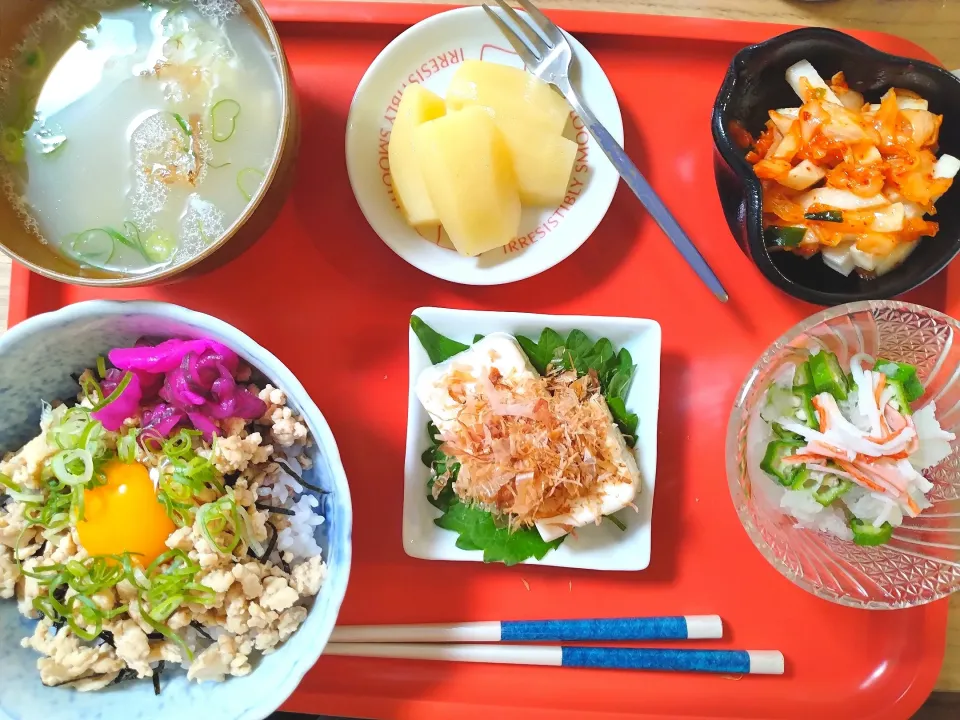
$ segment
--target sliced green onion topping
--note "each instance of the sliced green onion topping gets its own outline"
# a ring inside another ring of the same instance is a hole
[[[202,221],[198,219],[197,223],[198,231],[203,241],[206,245],[210,245],[212,241],[210,237],[208,236],[204,230]]]
[[[65,617],[70,628],[77,636],[86,641],[92,641],[102,632],[103,612],[91,598],[81,594],[76,594],[67,599],[65,604],[66,610]]]
[[[37,46],[24,51],[20,58],[21,70],[27,77],[34,77],[43,72],[46,67],[46,56],[42,48]]]
[[[173,235],[165,230],[156,230],[149,235],[142,245],[142,251],[145,257],[152,262],[157,263],[166,263],[173,255],[177,244]]]
[[[212,128],[212,134],[214,142],[224,142],[232,137],[235,132],[237,120],[241,112],[241,107],[239,103],[231,99],[223,99],[214,104],[211,110]]]
[[[115,253],[115,243],[113,237],[105,229],[95,228],[80,233],[72,238],[69,244],[69,251],[77,258],[91,265],[103,267],[110,263]]]
[[[53,425],[50,430],[50,437],[54,444],[63,449],[69,449],[77,446],[84,431],[91,420],[88,409],[80,406],[74,406],[65,412],[59,423]]]
[[[139,433],[137,429],[131,429],[128,433],[120,437],[117,442],[117,451],[119,460],[127,465],[135,462],[137,458],[137,437]]]
[[[0,495],[7,495],[16,501],[26,503],[35,503],[43,501],[43,496],[40,492],[25,490],[8,476],[0,472]]]
[[[213,489],[222,494],[225,488],[219,475],[211,461],[207,458],[197,455],[193,445],[194,438],[202,434],[198,431],[182,429],[178,434],[159,445],[155,452],[162,453],[166,459],[165,468],[158,483],[158,501],[163,505],[168,516],[179,528],[193,524],[194,516],[200,502],[197,497],[209,489]]]
[[[95,266],[104,267],[113,259],[118,244],[134,250],[150,262],[163,262],[171,256],[176,243],[168,233],[157,231],[144,240],[140,228],[135,224],[126,220],[123,225],[124,233],[108,226],[90,229],[76,235],[68,237],[70,251],[76,258]]]
[[[106,378],[106,359],[102,356],[98,356],[96,363],[98,373],[101,379]]]
[[[185,134],[189,137],[192,137],[192,132],[191,128],[189,124],[180,114],[176,113],[172,113],[173,116],[177,123]]]
[[[0,158],[11,164],[17,164],[23,161],[25,154],[25,138],[22,132],[13,127],[0,128]]]
[[[266,176],[261,170],[250,167],[240,171],[237,176],[237,186],[241,193],[248,202],[252,201],[253,196],[260,188]],[[249,190],[246,188],[253,188]]]
[[[161,622],[155,621],[149,612],[144,612],[140,615],[146,623],[154,630],[173,642],[183,651],[185,657],[191,662],[194,658],[193,652],[186,644],[180,635]]]
[[[103,393],[100,386],[91,373],[86,373],[81,376],[80,383],[81,389],[85,397],[96,407],[103,399]]]
[[[129,385],[132,378],[132,373],[128,372],[123,375],[121,380],[111,394],[104,399],[94,407],[94,411],[99,410],[107,406],[119,398]]]
[[[101,423],[91,418],[89,411],[81,406],[76,406],[67,410],[50,426],[49,441],[63,449],[44,463],[41,473],[41,497],[27,502],[24,513],[28,526],[40,525],[50,531],[58,531],[73,522],[79,522],[84,517],[84,489],[104,484],[105,476],[97,468],[111,453],[105,444],[105,430]],[[96,397],[100,396],[100,389],[90,373],[85,373],[81,380],[89,380],[88,392]]]
[[[237,504],[230,494],[212,502],[204,505],[197,511],[197,519],[200,524],[202,533],[207,542],[222,555],[231,555],[241,541],[246,539],[246,526],[239,512]],[[219,540],[223,535],[227,538],[226,542],[221,544]]]
[[[170,458],[177,458],[182,457],[193,452],[193,438],[202,435],[201,431],[182,429],[178,434],[164,443],[162,449],[163,453]]]
[[[52,459],[51,466],[56,478],[66,485],[72,486],[86,484],[92,479],[94,467],[92,454],[86,449],[71,449],[62,451]]]

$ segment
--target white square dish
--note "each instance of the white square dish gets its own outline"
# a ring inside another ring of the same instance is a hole
[[[609,522],[580,528],[541,560],[530,559],[527,563],[562,567],[601,570],[643,570],[649,565],[651,546],[651,523],[656,466],[660,374],[661,328],[657,322],[647,319],[477,311],[424,307],[412,312],[437,332],[467,344],[478,334],[484,335],[496,332],[525,335],[535,340],[544,328],[550,327],[564,336],[576,328],[583,331],[594,341],[606,336],[617,349],[625,348],[631,355],[637,368],[626,401],[626,409],[637,414],[640,419],[634,451],[642,478],[642,486],[636,501],[638,512],[622,511],[617,515],[627,524],[627,531],[622,531]],[[421,455],[430,443],[427,431],[429,417],[415,393],[416,379],[431,363],[414,332],[409,330],[410,373],[409,378],[407,440],[404,478],[403,541],[405,552],[412,557],[431,560],[482,561],[483,552],[462,550],[456,547],[457,534],[439,527],[433,522],[441,513],[427,499],[427,485],[431,471],[421,462]]]

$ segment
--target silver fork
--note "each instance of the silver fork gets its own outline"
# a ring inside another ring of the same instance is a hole
[[[684,231],[621,146],[584,104],[570,82],[570,72],[574,59],[573,51],[564,33],[536,7],[528,0],[516,0],[532,22],[525,21],[505,0],[494,0],[499,7],[516,28],[511,27],[498,13],[484,3],[483,8],[522,59],[528,71],[557,88],[565,97],[626,183],[688,263],[719,300],[727,302],[728,296],[719,280]]]

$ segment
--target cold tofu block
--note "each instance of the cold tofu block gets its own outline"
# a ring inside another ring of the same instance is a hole
[[[502,377],[509,379],[538,376],[536,371],[514,337],[506,332],[490,333],[466,350],[439,364],[429,367],[422,371],[416,382],[415,391],[419,400],[439,430],[453,432],[460,428],[457,415],[463,404],[449,394],[450,377],[454,367],[468,371],[473,377],[489,376],[490,370],[495,368]],[[476,383],[467,383],[462,388],[465,394],[475,393]]]
[[[609,424],[606,443],[621,472],[631,478],[631,483],[608,481],[602,488],[600,505],[592,498],[576,502],[568,514],[538,521],[536,527],[544,541],[549,542],[567,534],[571,528],[582,527],[598,521],[601,517],[612,514],[632,504],[641,490],[641,476],[635,455],[627,445],[608,408]]]
[[[403,213],[409,224],[413,226],[435,226],[441,223],[427,189],[414,145],[415,130],[424,123],[443,116],[447,110],[444,100],[419,84],[413,84],[406,87],[403,93],[391,134],[388,149],[389,163],[395,192]]]
[[[562,203],[566,193],[578,148],[576,143],[560,135],[553,134],[544,126],[507,121],[497,123],[509,148],[517,178],[521,202],[525,205],[536,206],[556,206]]]
[[[467,107],[478,106],[488,108],[498,121],[508,120],[526,124],[543,125],[550,134],[562,135],[571,111],[565,99],[550,86],[541,80],[523,70],[499,64],[468,59],[460,67],[451,80],[446,97],[447,107],[450,112],[460,111]]]
[[[521,207],[517,181],[508,147],[492,118],[483,108],[471,107],[420,125],[415,131],[415,146],[426,186],[440,221],[458,252],[467,256],[474,256],[502,246],[514,239],[519,228]]]
[[[487,376],[494,367],[505,378],[537,377],[537,373],[513,336],[506,333],[499,332],[487,335],[469,348],[444,362],[425,369],[418,377],[415,386],[416,395],[434,423],[441,432],[457,432],[461,427],[457,417],[463,405],[463,396],[452,397],[449,390],[453,368],[468,372],[474,377]],[[536,525],[538,531],[546,542],[566,535],[570,529],[596,522],[599,517],[619,511],[632,503],[641,489],[641,477],[635,457],[607,409],[609,420],[607,444],[616,463],[632,482],[609,482],[602,488],[599,506],[595,497],[577,503],[566,514],[540,520]],[[467,396],[475,392],[477,383],[460,384],[460,390]]]

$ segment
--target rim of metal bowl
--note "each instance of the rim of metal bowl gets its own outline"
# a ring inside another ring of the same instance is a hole
[[[763,538],[758,527],[754,523],[747,508],[747,501],[739,480],[740,474],[737,461],[738,435],[748,413],[742,404],[759,373],[785,346],[814,327],[826,321],[858,312],[886,308],[920,312],[936,317],[960,333],[960,322],[941,311],[914,303],[891,300],[863,300],[838,305],[810,316],[794,326],[771,343],[752,367],[738,390],[728,423],[725,444],[725,468],[731,498],[742,525],[753,543],[767,561],[785,577],[799,587],[822,599],[841,605],[860,609],[887,610],[903,609],[929,604],[950,595],[960,584],[959,580],[953,587],[916,602],[881,602],[873,600],[866,601],[824,590],[795,572],[775,555]]]
[[[143,274],[122,273],[114,277],[86,277],[79,274],[80,267],[69,273],[52,270],[24,258],[5,244],[0,243],[0,252],[32,271],[46,278],[71,285],[91,287],[112,288],[147,286],[165,283],[205,261],[222,249],[239,231],[256,212],[276,179],[284,149],[290,135],[291,111],[291,98],[294,94],[292,75],[278,31],[264,5],[264,0],[249,0],[250,9],[263,26],[280,78],[280,125],[270,164],[260,187],[235,221],[226,228],[222,236],[197,255],[177,264],[171,264]]]

